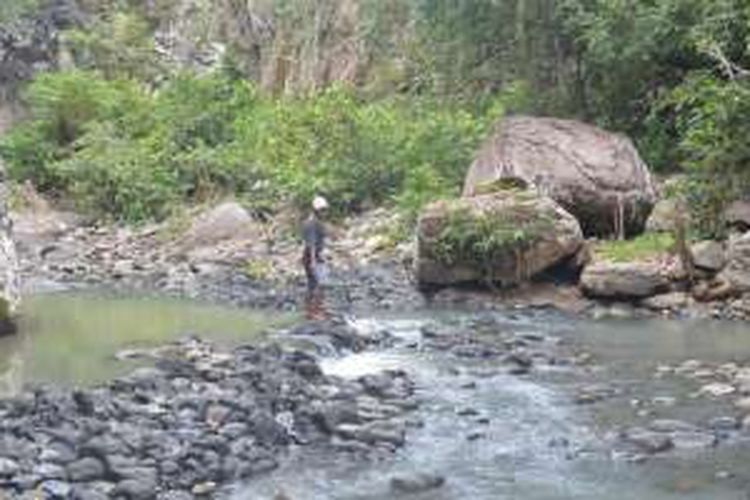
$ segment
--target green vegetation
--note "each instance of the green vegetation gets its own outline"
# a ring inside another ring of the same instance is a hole
[[[44,192],[74,197],[82,208],[114,218],[134,221],[164,217],[175,206],[230,192],[244,198],[260,210],[272,210],[284,202],[303,203],[317,190],[330,196],[341,213],[383,203],[398,203],[411,218],[427,200],[457,191],[476,145],[502,113],[523,112],[578,118],[631,135],[654,171],[689,173],[684,189],[700,234],[719,234],[721,209],[750,185],[750,4],[743,0],[353,0],[196,1],[188,19],[179,16],[178,2],[134,0],[86,0],[81,3],[94,21],[64,36],[78,70],[42,75],[26,93],[33,117],[4,141],[1,152],[16,179],[32,179]],[[153,31],[176,20],[188,53],[210,49],[216,41],[225,47],[219,69],[206,77],[185,73],[185,67],[157,53]],[[13,0],[0,7],[0,19],[21,15],[35,0]]]
[[[603,260],[614,262],[629,262],[643,260],[674,252],[675,248],[675,239],[673,235],[668,233],[646,233],[631,240],[623,241],[615,240],[598,242],[594,248],[594,252],[597,257]]]
[[[546,234],[554,229],[554,221],[549,215],[541,213],[523,199],[524,192],[513,193],[507,195],[513,198],[514,203],[504,206],[500,209],[480,212],[467,207],[459,208],[449,208],[449,217],[437,236],[432,248],[436,259],[449,266],[458,263],[467,264],[485,270],[489,281],[492,281],[492,273],[497,262],[507,259],[509,255],[519,257],[521,252],[529,248]]]
[[[429,100],[388,99],[367,103],[350,90],[337,86],[308,97],[273,98],[259,91],[252,83],[218,74],[206,76],[180,75],[155,92],[131,79],[107,79],[95,72],[77,70],[40,76],[27,91],[33,118],[13,131],[0,145],[13,177],[20,181],[30,179],[44,192],[73,197],[84,210],[118,219],[133,221],[165,217],[177,204],[200,202],[217,195],[237,194],[258,210],[271,210],[286,202],[305,206],[316,192],[328,196],[340,214],[394,200],[412,214],[428,199],[457,193],[465,167],[498,109],[475,115],[456,107],[439,107]]]

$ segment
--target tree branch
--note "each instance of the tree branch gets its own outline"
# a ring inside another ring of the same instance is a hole
[[[732,81],[750,77],[750,70],[746,69],[731,61],[724,53],[718,43],[712,43],[707,48],[707,55],[715,60],[718,64],[722,72]]]

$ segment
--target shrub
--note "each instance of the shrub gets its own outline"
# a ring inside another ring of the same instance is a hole
[[[631,240],[618,240],[604,241],[597,244],[594,248],[595,255],[604,260],[615,262],[628,262],[647,259],[673,252],[675,245],[675,240],[673,235],[668,233],[646,233]]]
[[[484,115],[429,100],[388,99],[366,103],[351,90],[336,86],[310,96],[277,98],[261,94],[249,83],[218,74],[201,76],[180,73],[156,92],[127,79],[108,80],[94,72],[74,71],[43,75],[32,84],[27,94],[33,117],[3,140],[0,151],[10,166],[11,175],[18,180],[31,180],[43,191],[74,197],[80,206],[99,215],[131,221],[164,217],[176,202],[198,202],[224,194],[238,195],[262,213],[288,203],[305,208],[316,193],[329,197],[336,213],[344,214],[393,201],[413,219],[425,201],[457,193],[476,146],[497,114],[497,105]]]

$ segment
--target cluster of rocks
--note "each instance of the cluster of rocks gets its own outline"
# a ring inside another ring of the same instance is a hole
[[[294,221],[270,223],[257,220],[238,203],[229,201],[186,216],[182,219],[138,228],[89,225],[77,215],[52,210],[31,191],[25,197],[37,202],[27,203],[31,208],[13,215],[21,263],[21,272],[28,291],[35,291],[61,287],[99,287],[138,291],[151,291],[258,307],[292,309],[299,307],[305,295],[305,285],[300,262],[300,243],[289,234]],[[329,301],[337,305],[362,304],[388,309],[422,302],[421,298],[409,285],[409,274],[399,259],[386,251],[383,259],[374,259],[373,254],[383,254],[381,246],[366,237],[361,227],[365,222],[371,226],[389,219],[390,214],[381,211],[366,218],[344,223],[348,235],[328,252],[333,261]]]
[[[422,285],[442,285],[491,280],[503,284],[519,284],[562,266],[576,276],[587,259],[583,237],[638,234],[643,229],[647,216],[656,200],[656,191],[649,171],[629,139],[576,121],[529,117],[515,117],[503,120],[478,154],[467,175],[462,198],[449,203],[444,201],[428,206],[422,214],[417,231],[416,278]],[[456,255],[440,258],[440,237],[453,229],[457,216],[469,210],[474,217],[476,227],[485,228],[494,222],[493,235],[463,232],[465,246],[495,246],[494,251],[480,262],[470,262],[456,250]],[[507,214],[524,214],[521,220],[508,220]]]
[[[666,365],[660,365],[657,369],[656,376],[660,378],[665,377],[675,377],[689,381],[698,386],[692,397],[710,399],[717,403],[726,406],[730,404],[733,409],[733,415],[723,418],[727,423],[727,427],[750,430],[750,365],[746,363],[729,362],[720,364],[704,362],[693,359],[674,366]]]
[[[0,489],[12,498],[36,498],[40,491],[46,498],[75,499],[116,498],[131,499],[216,497],[222,488],[276,468],[279,455],[290,444],[331,447],[343,453],[388,453],[404,443],[409,411],[417,407],[412,384],[404,372],[390,371],[349,380],[324,375],[314,357],[301,351],[282,348],[276,343],[258,347],[243,346],[227,352],[196,339],[189,339],[154,351],[155,364],[99,387],[75,390],[36,388],[11,399],[0,401]],[[319,324],[316,331],[331,333],[332,343],[360,346],[363,341],[343,325]]]
[[[626,453],[628,458],[638,461],[646,460],[651,455],[671,452],[675,453],[709,449],[745,434],[750,430],[750,367],[734,363],[713,364],[695,360],[688,360],[679,364],[658,366],[654,375],[658,379],[671,378],[695,385],[695,391],[687,397],[692,400],[709,400],[716,410],[714,416],[704,415],[700,423],[695,424],[682,420],[666,418],[653,418],[643,425],[622,429],[618,434],[619,445],[615,451]],[[634,399],[631,404],[641,418],[652,416],[654,412],[648,409],[642,400]],[[653,405],[662,409],[673,407],[678,403],[674,397],[660,397],[653,400]]]
[[[581,276],[580,283],[583,290],[589,297],[599,300],[630,302],[648,310],[671,314],[688,314],[692,316],[750,319],[750,233],[734,232],[727,241],[704,240],[692,244],[690,250],[693,272],[693,283],[689,281],[687,271],[678,257],[671,255],[656,255],[646,260],[627,262],[596,261],[586,266]]]

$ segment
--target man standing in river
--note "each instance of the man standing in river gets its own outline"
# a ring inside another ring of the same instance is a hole
[[[323,220],[329,205],[325,198],[318,196],[312,201],[312,212],[302,225],[302,237],[304,245],[302,260],[307,280],[307,289],[306,306],[307,314],[310,319],[320,319],[320,316],[325,316],[322,306],[322,292],[320,288],[325,272],[325,264],[323,258],[323,251],[325,246],[326,230]]]

